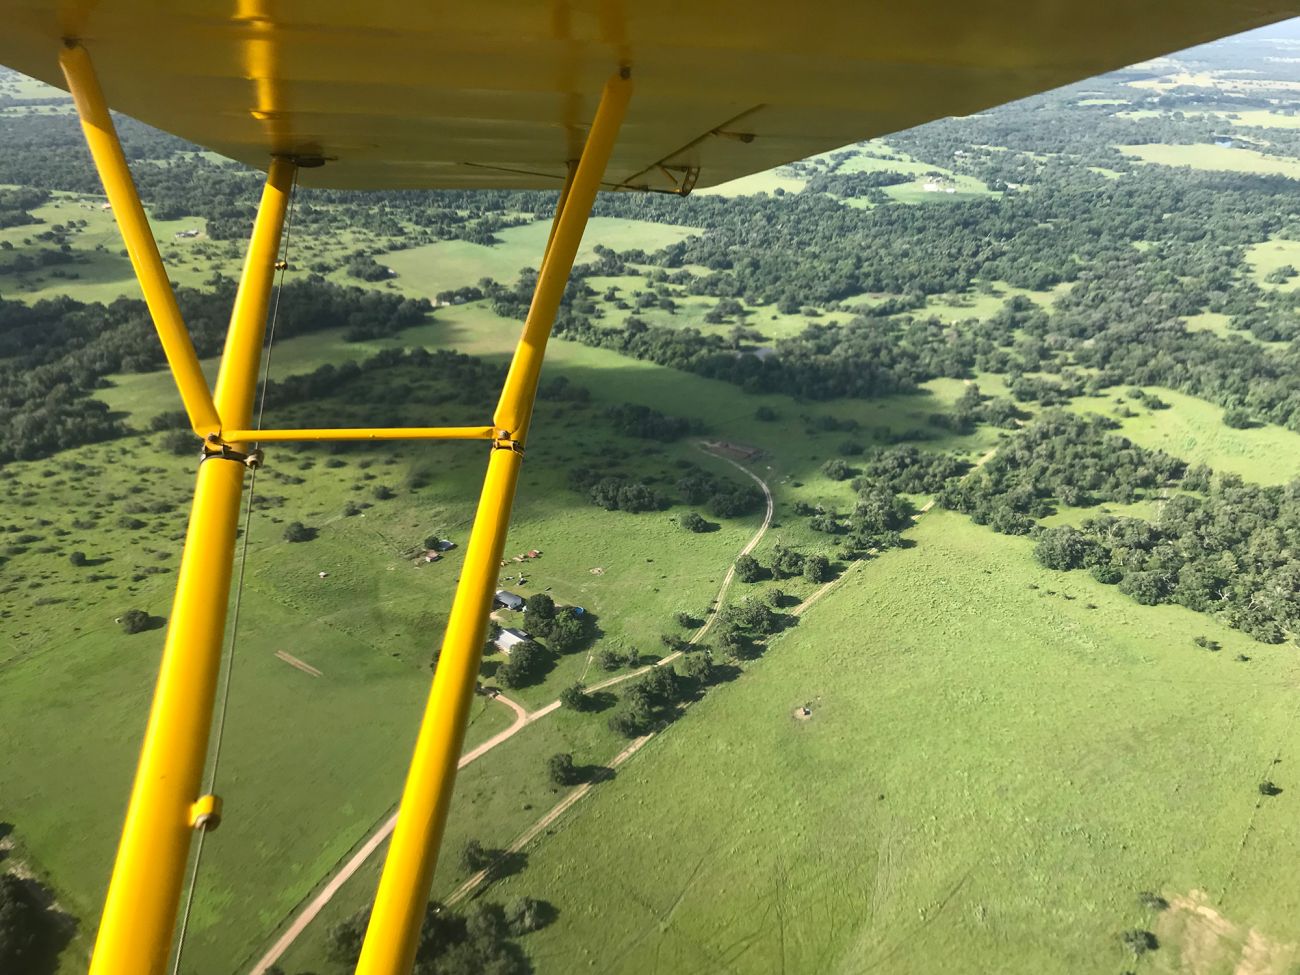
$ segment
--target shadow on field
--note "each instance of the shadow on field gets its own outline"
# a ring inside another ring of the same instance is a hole
[[[584,712],[599,713],[607,710],[617,703],[617,696],[610,691],[602,690],[585,693]]]

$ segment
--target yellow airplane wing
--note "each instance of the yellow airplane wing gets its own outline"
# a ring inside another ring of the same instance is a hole
[[[360,188],[559,187],[567,160],[576,156],[604,79],[622,62],[632,66],[637,90],[608,174],[607,186],[680,192],[725,181],[842,145],[948,116],[967,114],[1111,69],[1300,13],[1300,0],[941,0],[931,2],[722,0],[478,0],[459,4],[373,0],[0,0],[0,62],[51,84],[64,85],[56,60],[62,37],[78,38],[90,50],[112,108],[262,170],[273,153],[326,156],[330,164],[302,174],[307,185]]]

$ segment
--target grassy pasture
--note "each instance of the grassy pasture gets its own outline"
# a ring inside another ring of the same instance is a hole
[[[762,193],[773,194],[775,190],[780,189],[789,193],[798,193],[805,187],[806,180],[780,168],[748,175],[714,186],[694,191],[694,195],[709,196],[737,197]]]
[[[227,801],[227,822],[207,853],[190,941],[193,963],[202,971],[251,951],[319,878],[384,816],[397,794],[428,681],[427,656],[439,639],[460,556],[417,569],[400,554],[435,530],[464,543],[482,470],[482,451],[471,445],[440,445],[345,455],[343,467],[326,467],[310,451],[276,447],[258,495],[285,500],[254,522],[221,791]],[[138,438],[76,452],[96,472],[58,473],[61,459],[9,466],[15,474],[4,482],[6,513],[42,537],[28,552],[12,554],[2,573],[12,607],[0,624],[5,661],[0,707],[26,720],[10,730],[0,776],[21,786],[6,792],[5,818],[17,825],[34,867],[54,878],[73,913],[93,920],[102,895],[161,639],[161,630],[127,637],[112,622],[129,605],[167,615],[192,461],[160,457]],[[507,551],[541,547],[545,558],[530,566],[528,593],[549,588],[560,601],[582,604],[598,614],[602,648],[655,650],[675,611],[704,609],[754,519],[741,519],[705,536],[688,535],[675,524],[676,511],[636,516],[600,511],[565,488],[565,478],[595,431],[542,408]],[[564,722],[530,742],[518,761],[536,772],[511,776],[525,792],[543,773],[545,757],[556,751],[594,751],[582,743],[605,729],[598,719],[569,733]],[[544,684],[517,694],[532,707],[552,699],[586,668],[586,653],[562,657]],[[665,449],[604,435],[601,448],[644,455],[655,469],[681,456],[724,470],[686,444]],[[127,501],[161,497],[177,508],[125,530],[117,522]],[[345,499],[370,500],[373,484],[389,484],[400,494],[350,519],[340,515]],[[505,727],[509,713],[497,704],[477,717],[470,744]],[[279,538],[287,520],[300,520],[319,529],[317,540],[292,546]],[[316,680],[276,659],[283,649],[325,672]],[[75,547],[99,565],[74,569],[66,556]],[[65,955],[69,971],[84,961],[84,941]],[[94,528],[74,526],[98,505],[103,519]],[[130,581],[132,573],[155,566],[167,571]],[[277,471],[308,479],[301,485],[276,480]],[[432,478],[426,487],[410,487],[420,471]]]
[[[1190,145],[1168,145],[1144,144],[1116,146],[1118,150],[1145,163],[1210,170],[1229,171],[1256,174],[1282,175],[1292,178],[1300,178],[1300,159],[1265,155],[1254,150],[1202,144]]]
[[[1299,852],[1286,795],[1262,801],[1255,784],[1290,767],[1298,747],[1294,702],[1295,658],[1177,607],[1143,608],[1080,573],[1062,575],[1035,566],[1026,540],[1001,537],[956,515],[934,512],[912,534],[916,548],[889,553],[860,570],[810,612],[738,681],[703,700],[528,850],[528,867],[487,893],[498,900],[521,894],[549,899],[559,909],[558,922],[523,942],[538,971],[642,972],[652,956],[661,968],[719,971],[1116,972],[1132,965],[1119,933],[1164,923],[1138,905],[1138,891],[1156,890],[1171,898],[1196,890],[1266,947],[1300,939],[1300,884],[1289,866]],[[1158,958],[1174,961],[1182,946],[1172,929]],[[1220,641],[1224,650],[1211,654],[1192,645],[1199,633]],[[797,722],[791,712],[809,702],[812,719]]]
[[[1256,282],[1262,288],[1283,291],[1292,291],[1300,286],[1300,275],[1293,276],[1284,283],[1279,284],[1266,281],[1266,276],[1281,267],[1289,265],[1300,270],[1300,242],[1283,238],[1275,238],[1251,245],[1246,252],[1246,261]]]
[[[431,297],[440,291],[476,284],[484,276],[511,285],[524,267],[539,268],[550,227],[548,220],[509,228],[496,233],[502,243],[488,246],[462,241],[445,241],[388,253],[379,258],[381,262],[397,271],[400,286],[415,293]],[[617,250],[640,248],[650,252],[699,232],[694,228],[614,218],[592,217],[577,257],[578,264],[590,260],[598,244]]]

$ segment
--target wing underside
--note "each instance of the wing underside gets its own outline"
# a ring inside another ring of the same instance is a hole
[[[1300,0],[1098,0],[1092,3],[941,0],[927,4],[864,2],[665,2],[487,0],[459,5],[371,0],[232,0],[225,2],[0,0],[0,62],[63,88],[57,57],[63,38],[77,38],[90,50],[112,108],[263,170],[274,153],[324,156],[328,165],[302,174],[307,185],[359,188],[559,188],[567,160],[577,156],[604,79],[624,64],[631,69],[637,89],[607,176],[607,186],[677,192],[715,184],[826,150],[942,117],[969,113],[1148,58],[1300,13]]]

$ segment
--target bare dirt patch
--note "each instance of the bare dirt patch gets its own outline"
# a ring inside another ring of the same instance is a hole
[[[1278,941],[1247,925],[1234,922],[1215,909],[1204,891],[1195,890],[1186,895],[1169,898],[1169,908],[1160,914],[1154,927],[1162,948],[1153,957],[1155,971],[1191,975],[1217,975],[1230,972],[1234,975],[1287,975],[1300,958],[1300,945]]]

